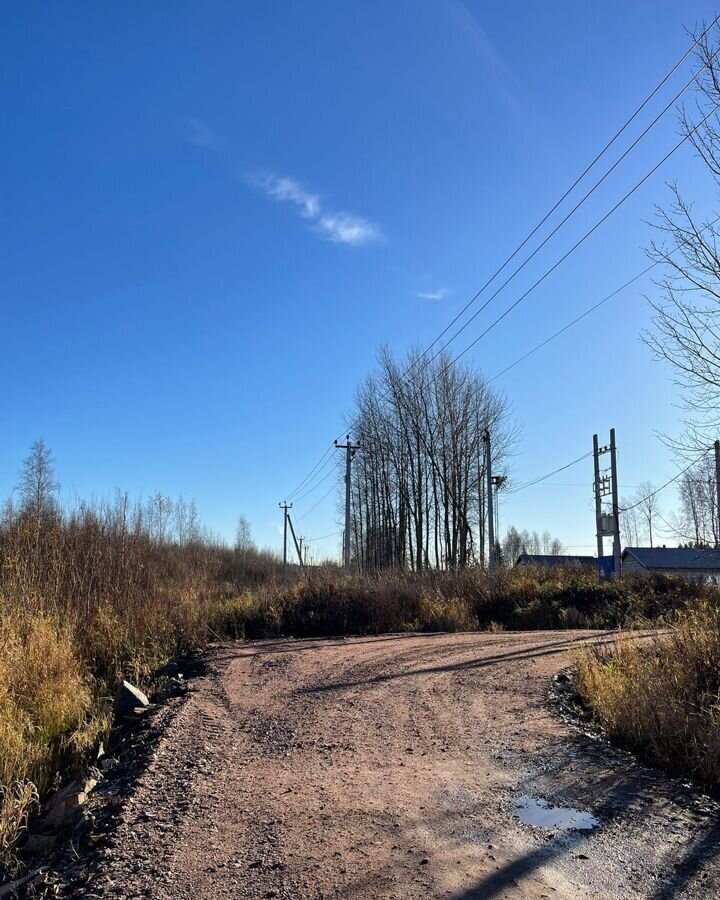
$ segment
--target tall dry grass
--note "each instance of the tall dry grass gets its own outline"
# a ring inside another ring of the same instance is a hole
[[[609,735],[672,773],[688,774],[701,783],[717,789],[720,785],[720,609],[716,600],[697,602],[679,616],[671,628],[648,640],[637,641],[628,635],[621,637],[610,647],[587,650],[578,657],[577,685],[581,696],[597,721]]]
[[[115,687],[122,677],[141,682],[168,659],[206,643],[211,611],[216,604],[237,594],[241,588],[278,570],[273,555],[251,550],[239,555],[196,530],[181,536],[157,512],[171,508],[166,498],[152,498],[148,504],[131,506],[122,495],[113,503],[79,506],[65,512],[49,501],[40,511],[7,507],[0,521],[0,864],[7,857],[34,797],[56,784],[60,773],[71,772],[108,729]]]

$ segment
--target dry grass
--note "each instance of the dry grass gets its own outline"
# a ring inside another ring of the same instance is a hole
[[[37,790],[34,784],[28,781],[13,782],[5,787],[0,787],[0,866],[4,866],[11,873],[15,867],[15,858],[14,849],[18,838],[25,828],[29,817],[38,804]]]
[[[588,650],[579,656],[577,681],[579,692],[597,720],[611,737],[673,773],[686,774],[711,787],[720,787],[720,611],[716,602],[698,602],[680,616],[673,628],[649,641],[637,642],[624,635],[609,648]]]
[[[77,653],[72,629],[62,625],[53,615],[31,608],[21,610],[0,600],[0,755],[0,785],[30,777],[44,785],[48,772],[41,773],[49,761],[49,747],[54,745],[57,738],[77,731],[86,721],[92,700],[87,672]]]

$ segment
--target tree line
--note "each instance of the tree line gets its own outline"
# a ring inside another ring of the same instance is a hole
[[[353,463],[351,479],[353,557],[360,572],[395,566],[420,571],[430,568],[446,569],[484,563],[487,553],[486,508],[487,504],[485,432],[491,434],[492,472],[506,473],[509,454],[517,433],[506,398],[488,384],[480,374],[467,366],[451,365],[446,353],[429,360],[415,349],[399,364],[387,349],[380,350],[377,369],[357,391],[351,429],[362,449]]]

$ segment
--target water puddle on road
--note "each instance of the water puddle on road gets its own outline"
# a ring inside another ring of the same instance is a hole
[[[550,806],[546,801],[522,794],[515,803],[515,816],[523,823],[532,826],[560,830],[591,830],[599,824],[598,819],[590,813],[571,808]]]

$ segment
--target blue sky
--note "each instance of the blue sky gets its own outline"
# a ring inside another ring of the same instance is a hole
[[[424,0],[247,3],[211,2],[3,4],[0,169],[0,271],[5,337],[1,362],[0,493],[10,492],[28,445],[41,435],[53,449],[66,495],[108,495],[116,486],[144,496],[156,490],[195,498],[208,526],[230,537],[239,513],[249,517],[258,543],[279,546],[277,502],[296,485],[343,426],[356,385],[369,372],[382,342],[399,352],[430,341],[525,235],[687,47],[685,29],[716,14],[709,2],[552,2]],[[592,432],[617,427],[623,493],[645,478],[661,482],[677,470],[655,433],[678,430],[670,376],[637,338],[648,322],[644,282],[632,287],[547,348],[499,379],[524,433],[512,466],[518,483],[548,471],[591,449]],[[685,147],[467,358],[490,376],[645,266],[653,204],[668,202],[670,178],[704,211],[713,205],[712,186]],[[677,140],[677,119],[669,113],[535,260],[466,332],[472,338],[616,202]],[[589,463],[502,503],[502,523],[551,531],[569,545],[593,545]],[[310,538],[336,530],[336,498],[332,495],[301,523]],[[690,76],[683,68],[647,110],[633,137]],[[299,516],[323,494],[327,483],[296,508]],[[335,538],[315,547],[334,551]]]

